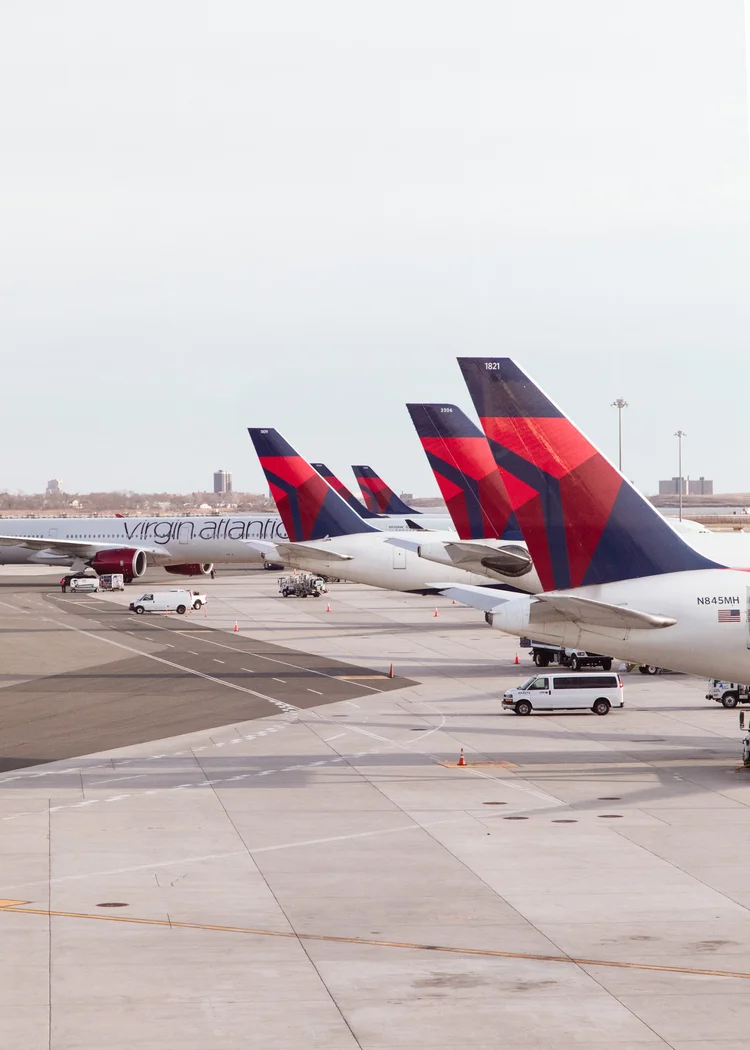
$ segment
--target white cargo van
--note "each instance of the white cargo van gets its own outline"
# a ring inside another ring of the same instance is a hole
[[[502,703],[504,711],[511,710],[520,715],[528,715],[534,710],[589,710],[599,715],[607,715],[612,707],[620,708],[624,706],[622,681],[619,674],[574,674],[551,673],[531,676],[522,686],[505,691]]]
[[[182,589],[172,589],[164,592],[150,592],[142,595],[130,604],[129,609],[140,615],[146,612],[175,612],[181,615],[186,613],[188,609],[200,609],[206,600],[205,595]]]

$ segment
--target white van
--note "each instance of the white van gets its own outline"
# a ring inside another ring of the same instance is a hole
[[[130,610],[140,615],[146,612],[175,612],[181,615],[185,614],[188,609],[200,609],[205,602],[205,596],[182,589],[172,589],[164,592],[151,592],[143,594],[129,605]]]
[[[589,710],[599,715],[607,715],[612,707],[622,708],[624,704],[622,680],[618,674],[565,674],[551,673],[532,676],[520,687],[506,691],[502,700],[503,710],[511,710],[520,715],[528,715],[534,710]]]

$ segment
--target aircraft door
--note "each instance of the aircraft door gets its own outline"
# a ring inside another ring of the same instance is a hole
[[[50,538],[54,539],[58,537],[58,529],[55,527],[49,529],[49,538]]]
[[[406,550],[402,548],[394,546],[393,548],[393,569],[406,569]]]

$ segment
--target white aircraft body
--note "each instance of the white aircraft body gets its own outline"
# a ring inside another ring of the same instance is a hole
[[[488,587],[493,584],[520,590],[539,585],[533,569],[524,577],[511,577],[495,571],[490,577],[471,572],[459,567],[437,567],[414,552],[392,543],[388,534],[375,531],[358,534],[337,535],[330,538],[297,542],[273,542],[258,540],[247,541],[267,560],[300,569],[385,589],[418,593],[436,593],[447,583],[461,583],[468,586]],[[430,533],[439,542],[449,543],[450,534]]]
[[[261,554],[247,540],[287,540],[286,528],[278,514],[200,517],[132,517],[0,519],[0,565],[44,564],[79,570],[91,567],[100,573],[122,572],[128,581],[143,575],[148,564],[162,566],[168,571],[180,575],[204,575],[210,572],[212,564],[244,563],[262,560]],[[411,529],[406,517],[373,519],[373,525],[388,532],[407,533]],[[425,528],[444,527],[446,518],[419,516]]]
[[[484,611],[489,625],[517,637],[525,636],[561,645],[611,655],[621,660],[669,668],[702,676],[740,682],[750,682],[750,591],[747,572],[720,568],[681,572],[652,578],[625,580],[602,585],[505,599],[486,590],[445,587],[442,593]]]

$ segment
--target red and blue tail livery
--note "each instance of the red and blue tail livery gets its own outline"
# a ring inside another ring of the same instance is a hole
[[[347,503],[350,507],[354,510],[364,519],[370,519],[380,517],[371,511],[353,495],[349,489],[332,472],[325,464],[319,463],[313,463],[312,466],[324,479]]]
[[[459,364],[520,525],[544,590],[564,589],[684,571],[721,567],[686,544],[651,504],[606,459],[510,358],[459,358]]]
[[[371,467],[363,465],[353,465],[352,469],[359,485],[365,503],[370,511],[380,514],[407,515],[413,516],[422,512],[412,509],[402,500],[395,493]]]
[[[268,428],[248,428],[248,430],[289,538],[293,543],[344,535],[377,531],[359,517],[316,471],[289,444],[276,430]]]
[[[484,433],[457,406],[448,404],[407,404],[408,410],[460,539],[497,539],[511,541],[522,540],[522,535],[507,492]]]

